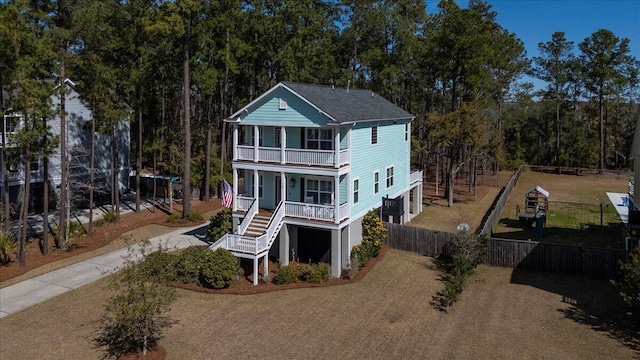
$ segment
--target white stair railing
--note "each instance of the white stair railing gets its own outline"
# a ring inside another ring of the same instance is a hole
[[[239,235],[244,235],[245,232],[253,219],[258,212],[258,204],[257,199],[254,199],[245,216],[241,223],[239,225],[237,230]]]
[[[284,201],[281,201],[278,205],[266,228],[266,239],[267,243],[265,244],[268,250],[273,243],[277,234],[277,230],[279,230],[282,224],[283,218],[284,220],[285,210]]]

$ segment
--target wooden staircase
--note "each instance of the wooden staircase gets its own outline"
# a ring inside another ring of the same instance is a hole
[[[266,228],[270,220],[270,217],[260,215],[256,215],[252,220],[244,234],[245,236],[254,237],[258,237],[266,232]]]

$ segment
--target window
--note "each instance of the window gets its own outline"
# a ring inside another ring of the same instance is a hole
[[[306,148],[310,149],[333,150],[333,133],[332,129],[306,129]]]
[[[356,204],[358,203],[359,199],[359,179],[355,179],[353,183],[353,203]]]
[[[405,126],[405,141],[408,141],[409,137],[409,123],[406,123]]]
[[[394,180],[394,168],[392,167],[390,167],[386,169],[386,187],[389,188],[393,186]]]
[[[378,139],[378,135],[377,131],[378,127],[377,126],[373,126],[371,129],[371,144],[377,144]]]
[[[39,161],[37,160],[35,161],[30,162],[30,170],[31,172],[35,172],[39,171]]]
[[[263,129],[262,127],[258,127],[258,132],[259,136],[258,143],[259,141],[258,146],[263,146]],[[254,135],[255,133],[253,127],[250,127],[250,140],[249,145],[252,146],[254,145]]]
[[[283,98],[279,98],[279,110],[286,110],[287,108],[287,103],[286,99]]]
[[[374,173],[374,195],[379,193],[379,172],[377,171],[375,172]]]
[[[306,185],[305,198],[312,198],[314,204],[329,204],[332,202],[333,192],[333,185],[332,181],[311,179],[306,179]]]

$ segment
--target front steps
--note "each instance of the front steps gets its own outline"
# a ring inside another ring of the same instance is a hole
[[[266,232],[266,228],[270,220],[270,217],[260,215],[256,215],[251,222],[248,227],[244,234],[244,236],[254,237],[258,237]]]

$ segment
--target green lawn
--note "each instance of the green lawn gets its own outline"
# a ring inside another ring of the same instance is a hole
[[[519,239],[530,239],[548,243],[619,248],[624,248],[623,236],[624,228],[617,213],[606,194],[608,192],[626,193],[628,189],[628,179],[624,176],[619,177],[611,175],[595,176],[589,175],[583,176],[550,174],[528,171],[522,173],[517,185],[512,192],[498,224],[494,229],[494,236],[499,237]],[[538,184],[550,193],[549,197],[550,201],[546,225],[542,238],[536,238],[535,233],[535,225],[527,227],[517,219],[515,210],[517,205],[524,206],[524,192]],[[600,204],[602,204],[602,228],[600,214]]]

